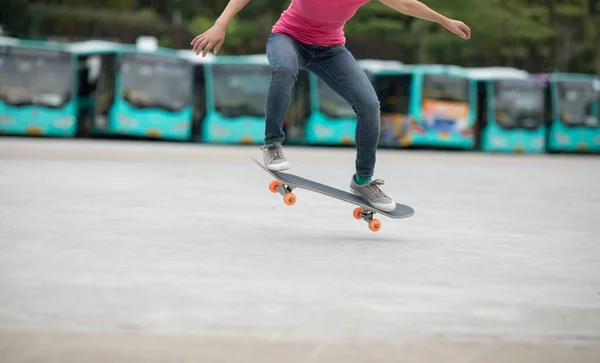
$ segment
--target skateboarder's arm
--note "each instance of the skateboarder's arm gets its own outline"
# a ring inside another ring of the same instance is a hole
[[[378,1],[391,8],[401,13],[411,16],[437,23],[442,24],[451,20],[438,13],[419,1],[415,0],[378,0]]]
[[[450,31],[460,36],[464,39],[470,39],[470,29],[462,22],[448,18],[429,8],[428,6],[417,0],[376,0],[401,13],[411,16],[437,23],[441,25]]]
[[[243,8],[248,4],[250,0],[230,0],[220,16],[215,23],[226,27],[230,20]]]
[[[229,22],[250,0],[230,0],[220,16],[212,27],[205,32],[195,37],[191,43],[193,51],[198,55],[201,51],[204,58],[208,52],[208,51],[214,48],[214,53],[217,54],[224,41],[227,26]]]

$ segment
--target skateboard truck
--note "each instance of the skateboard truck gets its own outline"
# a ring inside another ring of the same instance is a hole
[[[381,222],[378,220],[373,218],[375,213],[372,211],[368,209],[362,207],[358,207],[354,209],[353,214],[356,220],[364,219],[369,225],[370,230],[374,232],[380,230],[381,226]]]
[[[294,193],[292,193],[293,187],[283,184],[276,180],[275,180],[270,183],[269,188],[271,192],[281,194],[284,198],[284,203],[289,206],[294,205],[297,199]]]

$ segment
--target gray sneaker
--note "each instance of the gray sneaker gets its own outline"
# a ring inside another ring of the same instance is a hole
[[[263,151],[263,155],[264,163],[267,169],[275,171],[281,171],[289,169],[289,163],[284,155],[282,145],[278,143],[274,143],[273,145],[260,147]]]
[[[361,198],[367,202],[372,206],[383,211],[390,212],[396,208],[396,205],[393,200],[384,193],[379,187],[384,184],[384,181],[380,179],[373,180],[363,185],[357,185],[353,175],[350,185],[351,192],[355,195]]]

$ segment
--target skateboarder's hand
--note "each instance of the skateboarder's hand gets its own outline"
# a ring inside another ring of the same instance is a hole
[[[217,54],[221,47],[224,41],[225,37],[226,26],[222,24],[215,23],[212,27],[205,32],[195,37],[191,43],[193,50],[197,55],[202,51],[202,57],[205,57],[209,50],[214,48],[213,53]]]
[[[466,39],[470,39],[471,34],[471,30],[470,29],[467,25],[460,21],[456,20],[448,19],[448,21],[442,24],[445,28],[455,34],[459,35],[461,38]]]

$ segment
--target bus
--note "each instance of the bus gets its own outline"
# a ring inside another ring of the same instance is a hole
[[[271,68],[265,54],[238,56],[216,56],[206,61],[199,60],[203,57],[192,54],[196,58],[198,73],[203,73],[206,113],[201,129],[201,140],[206,143],[245,144],[263,144],[265,132],[265,99],[271,77]],[[300,70],[293,92],[290,108],[283,122],[287,140],[291,143],[302,143],[304,139],[304,127],[309,110],[308,89],[308,73]]]
[[[411,145],[464,149],[472,149],[475,144],[474,130],[475,126],[477,105],[477,88],[475,80],[469,78],[468,71],[459,66],[441,65],[411,65],[411,71],[413,79],[410,93],[411,135]]]
[[[177,50],[156,47],[155,41],[138,40],[136,45],[122,44],[110,54],[102,54],[100,61],[100,72],[97,87],[97,93],[94,113],[95,119],[93,130],[95,135],[115,135],[181,141],[192,140],[194,133],[193,103],[194,81],[194,67],[190,61],[182,57]]]
[[[91,47],[79,48],[70,44],[29,40],[0,39],[0,133],[10,135],[26,135],[56,137],[90,137],[94,100],[93,95],[95,84],[91,70],[93,65],[93,57],[110,51],[115,45],[107,42],[98,43]]]
[[[587,74],[557,73],[547,75],[536,75],[537,78],[547,79],[549,89],[549,97],[551,108],[551,117],[548,128],[547,137],[547,152],[591,152],[596,153],[600,152],[600,78]]]
[[[531,78],[528,72],[514,68],[506,67],[492,67],[490,68],[473,68],[469,69],[470,78],[477,80],[478,100],[476,140],[476,148],[486,152],[545,153],[546,122],[545,83]]]
[[[366,73],[374,87],[379,99],[381,112],[380,119],[380,131],[379,146],[395,148],[411,146],[411,135],[410,130],[411,122],[410,97],[414,78],[411,72],[411,68],[402,64],[401,62],[392,60],[388,61],[366,59],[359,61],[360,66]]]

